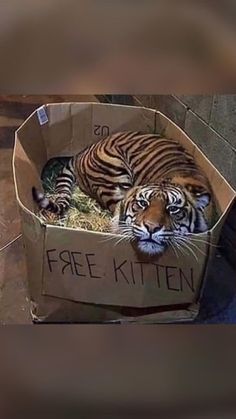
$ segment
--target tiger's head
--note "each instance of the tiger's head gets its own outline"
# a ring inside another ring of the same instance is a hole
[[[180,242],[182,236],[191,233],[199,233],[208,230],[210,226],[210,213],[209,209],[211,200],[211,193],[203,187],[190,185],[186,186],[175,184],[168,182],[162,182],[159,184],[133,187],[125,195],[117,205],[113,222],[114,231],[125,236],[129,241],[135,241],[139,251],[150,255],[161,254],[172,244]]]

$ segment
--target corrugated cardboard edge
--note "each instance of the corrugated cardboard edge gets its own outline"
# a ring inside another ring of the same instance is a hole
[[[194,304],[190,305],[188,309],[184,310],[171,310],[153,314],[134,317],[122,317],[112,320],[106,320],[102,321],[103,324],[163,324],[185,322],[193,322],[196,318],[199,312],[200,306],[199,302]],[[35,313],[36,308],[35,303],[31,302],[31,308],[30,312],[34,323],[38,324],[43,323],[77,323],[76,321],[66,322],[62,320],[51,320],[47,321],[47,316],[38,317]],[[80,321],[79,323],[89,324],[93,323],[102,323],[99,321],[91,321],[87,320],[82,322]]]
[[[134,318],[119,319],[118,322],[122,324],[129,323],[150,324],[156,324],[154,323],[161,324],[171,323],[186,322],[191,322],[195,320],[199,312],[200,304],[196,303],[189,306],[188,310],[174,310],[166,311],[161,313],[150,315],[146,315]]]

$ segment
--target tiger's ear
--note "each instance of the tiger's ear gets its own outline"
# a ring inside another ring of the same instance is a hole
[[[197,180],[191,179],[191,177],[185,177],[177,176],[173,178],[173,180],[178,186],[178,184],[186,189],[192,196],[195,202],[196,208],[201,209],[203,209],[208,206],[211,200],[211,194],[201,182]]]
[[[211,194],[206,191],[201,193],[196,193],[195,195],[196,203],[196,207],[199,209],[203,209],[208,206],[211,200]]]
[[[208,206],[211,200],[211,195],[204,187],[197,185],[186,185],[186,189],[190,192],[193,197],[195,201],[196,208],[201,209],[203,209]]]

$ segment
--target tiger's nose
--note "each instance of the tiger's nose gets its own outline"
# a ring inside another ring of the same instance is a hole
[[[159,231],[164,226],[160,224],[154,224],[156,225],[147,222],[145,223],[144,224],[144,225],[147,230],[150,234],[153,234]]]

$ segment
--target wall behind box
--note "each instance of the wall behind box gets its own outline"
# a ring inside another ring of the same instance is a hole
[[[235,190],[236,188],[236,95],[177,95],[107,95],[97,97],[102,102],[107,101],[113,103],[128,105],[144,106],[158,110],[165,114],[186,132],[196,143],[199,147],[228,181]],[[236,204],[229,215],[221,235],[222,241],[222,250],[225,255],[231,264],[236,268]]]

